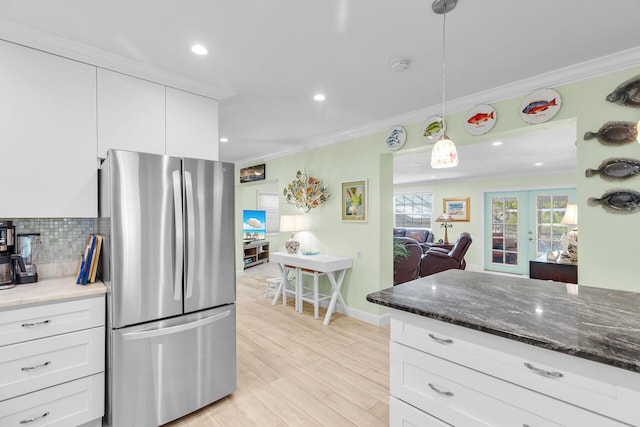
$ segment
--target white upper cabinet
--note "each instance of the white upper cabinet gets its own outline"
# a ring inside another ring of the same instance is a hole
[[[98,68],[97,85],[98,113],[98,156],[104,158],[109,148],[160,154],[165,154],[165,86],[116,72]]]
[[[171,155],[212,160],[219,160],[218,123],[218,101],[191,93],[167,87],[166,92],[166,154]]]
[[[9,218],[42,217],[95,217],[97,213],[97,172],[96,107],[96,67],[6,42],[0,41],[0,111],[1,123],[0,142],[4,155],[1,177],[4,184],[4,201],[0,206],[0,217]]]

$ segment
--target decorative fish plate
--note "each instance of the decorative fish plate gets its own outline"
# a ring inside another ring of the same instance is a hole
[[[619,105],[640,108],[640,74],[622,83],[612,92],[606,97],[606,100]]]
[[[541,89],[531,93],[524,98],[520,106],[520,116],[523,121],[530,124],[538,124],[546,122],[555,116],[560,109],[562,100],[558,92],[552,89]]]
[[[620,214],[624,214],[636,212],[640,210],[640,193],[636,191],[628,189],[623,189],[619,190],[611,190],[603,195],[599,198],[591,197],[587,199],[587,204],[590,206],[595,206],[600,205],[608,212]]]
[[[634,159],[622,158],[611,158],[603,161],[597,169],[588,169],[584,172],[586,177],[591,177],[599,174],[603,179],[612,180],[623,180],[640,174],[640,161]]]
[[[466,119],[464,124],[466,131],[472,135],[481,135],[490,131],[495,124],[497,119],[495,109],[489,105],[485,104],[481,104],[476,106],[467,113]]]
[[[611,121],[606,123],[596,132],[586,132],[584,136],[585,141],[597,138],[600,143],[604,145],[621,145],[636,141],[638,137],[637,122],[621,121]]]
[[[438,116],[431,116],[424,122],[422,132],[422,137],[423,141],[430,144],[434,144],[446,131],[446,124],[443,118]]]

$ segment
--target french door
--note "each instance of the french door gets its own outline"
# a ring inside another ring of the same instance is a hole
[[[559,251],[561,235],[568,231],[568,226],[561,223],[568,203],[575,203],[576,193],[574,187],[565,189],[556,189],[485,193],[485,269],[489,270],[528,275],[529,260],[546,253],[550,250]]]

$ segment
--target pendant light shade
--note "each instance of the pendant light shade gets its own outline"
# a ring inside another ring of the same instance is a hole
[[[444,168],[457,166],[458,162],[457,151],[454,143],[445,134],[441,139],[437,141],[432,150],[431,163],[432,168]]]
[[[454,142],[448,136],[444,135],[437,141],[432,150],[431,161],[432,168],[443,168],[458,166],[458,160],[457,151]],[[445,113],[445,63],[446,65],[445,45],[446,13],[452,10],[457,4],[457,0],[435,0],[432,5],[432,9],[434,13],[443,15],[443,36],[442,59],[442,111],[442,118],[444,121]]]

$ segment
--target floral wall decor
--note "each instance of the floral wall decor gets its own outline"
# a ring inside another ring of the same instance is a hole
[[[295,179],[284,188],[283,195],[288,203],[303,209],[307,214],[313,208],[317,207],[328,199],[330,195],[327,187],[325,187],[320,179],[309,176],[307,176],[306,171],[297,171]]]

